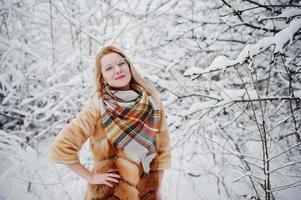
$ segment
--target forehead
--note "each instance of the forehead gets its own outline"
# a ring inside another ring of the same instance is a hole
[[[120,54],[113,52],[108,54],[107,54],[102,57],[101,60],[101,65],[104,66],[108,64],[112,64],[116,62],[117,61],[118,61],[123,58]]]

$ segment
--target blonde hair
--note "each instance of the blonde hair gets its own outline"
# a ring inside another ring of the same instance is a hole
[[[158,98],[160,99],[160,95],[158,91],[155,87],[155,86],[145,80],[136,70],[133,64],[130,60],[126,54],[116,47],[111,45],[107,45],[109,46],[105,46],[97,53],[96,57],[95,66],[96,89],[96,93],[101,97],[102,97],[103,88],[104,86],[104,82],[101,71],[101,58],[105,55],[109,54],[110,53],[116,53],[120,55],[124,58],[125,58],[128,63],[132,77],[130,82],[132,83],[136,83],[142,86],[148,94],[153,95]]]

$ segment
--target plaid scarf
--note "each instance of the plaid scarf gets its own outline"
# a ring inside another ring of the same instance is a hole
[[[141,161],[144,171],[144,172],[148,174],[150,170],[150,163],[157,154],[157,150],[155,142],[156,135],[159,131],[160,119],[160,105],[156,99],[152,95],[148,96],[144,88],[136,83],[131,83],[131,89],[125,91],[115,90],[107,84],[104,88],[104,94],[103,96],[104,108],[101,113],[101,117],[108,140],[115,146],[124,152],[134,161],[138,163]]]

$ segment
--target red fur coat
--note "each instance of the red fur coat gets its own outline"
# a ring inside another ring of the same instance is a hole
[[[151,172],[148,176],[144,172],[141,164],[139,165],[129,160],[124,153],[115,148],[107,141],[104,130],[103,130],[97,100],[94,99],[79,112],[73,120],[63,128],[56,138],[50,149],[48,156],[50,160],[63,164],[80,162],[77,154],[85,141],[89,138],[90,140],[90,147],[94,160],[94,166],[91,171],[101,172],[105,172],[110,169],[117,168],[121,177],[118,184],[115,184],[112,188],[106,185],[96,185],[88,184],[85,196],[85,200],[108,199],[133,200],[144,199],[142,200],[155,199],[155,190],[157,189],[159,179],[157,170],[164,170],[170,168],[170,160],[171,156],[170,149],[169,133],[166,121],[166,117],[161,101],[161,120],[160,131],[156,138],[156,142],[158,153],[151,163]]]

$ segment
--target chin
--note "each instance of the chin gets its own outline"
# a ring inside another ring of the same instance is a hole
[[[124,87],[128,85],[130,82],[126,82],[120,83],[121,82],[117,83],[114,87],[120,87],[118,88],[123,87]]]
[[[129,83],[125,84],[121,84],[123,85],[117,84],[119,85],[115,85],[112,87],[118,89],[119,88],[123,88],[127,86],[128,84]]]

